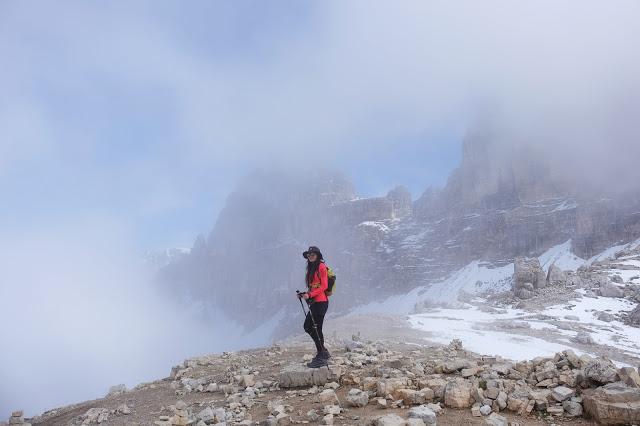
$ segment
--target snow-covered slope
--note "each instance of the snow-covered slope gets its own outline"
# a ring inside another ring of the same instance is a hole
[[[565,243],[552,247],[549,249],[538,258],[543,269],[546,273],[550,266],[554,264],[561,269],[565,271],[570,270],[574,271],[586,263],[586,261],[572,253],[571,248],[571,240],[567,240]]]
[[[587,263],[591,264],[598,261],[601,261],[615,258],[617,254],[624,251],[634,250],[640,247],[640,238],[634,241],[626,244],[618,245],[611,247],[596,255],[588,259]]]
[[[458,306],[462,303],[457,299],[462,295],[481,295],[489,293],[498,293],[510,290],[514,267],[513,263],[497,267],[478,261],[473,261],[451,275],[446,279],[432,285],[419,287],[406,294],[391,297],[383,301],[371,303],[354,309],[354,313],[396,313],[409,314],[420,308],[431,306]],[[552,247],[540,256],[539,261],[546,272],[552,263],[564,270],[575,270],[587,262],[571,252],[571,239],[562,244]]]
[[[509,289],[513,272],[513,263],[502,267],[492,268],[477,261],[476,260],[453,274],[447,279],[432,285],[419,287],[404,295],[394,296],[380,302],[375,302],[355,308],[353,313],[385,313],[408,314],[413,312],[420,307],[436,305],[454,306],[459,305],[458,296],[463,292],[471,295],[484,293],[505,291]]]
[[[496,299],[484,297],[491,293],[500,293],[510,290],[514,268],[513,262],[498,268],[475,260],[442,281],[429,286],[422,286],[404,295],[392,297],[384,301],[365,305],[354,310],[354,314],[395,314],[406,315],[412,327],[428,332],[432,341],[445,344],[454,339],[462,339],[466,348],[482,353],[489,352],[513,359],[549,355],[568,348],[597,355],[607,354],[622,364],[640,361],[640,329],[623,323],[625,315],[637,305],[633,298],[597,296],[591,289],[556,288],[527,308],[512,306],[509,297]],[[538,258],[545,271],[554,264],[564,271],[575,271],[583,265],[588,268],[580,274],[609,275],[620,289],[636,285],[640,295],[640,240],[610,248],[587,261],[575,255],[571,250],[571,239],[549,249]],[[596,259],[603,261],[595,267],[589,265]]]

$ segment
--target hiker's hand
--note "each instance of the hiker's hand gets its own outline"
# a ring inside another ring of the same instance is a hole
[[[309,298],[308,294],[307,293],[303,293],[302,295],[302,299],[303,298],[306,300],[310,299]]]

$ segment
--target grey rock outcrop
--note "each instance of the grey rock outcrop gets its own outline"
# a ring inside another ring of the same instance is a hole
[[[615,284],[608,280],[600,284],[598,291],[599,295],[605,297],[612,297],[619,298],[624,296],[624,291]]]
[[[83,419],[82,424],[98,424],[103,423],[108,421],[110,412],[105,408],[97,407],[89,409],[83,416],[82,415]]]
[[[516,296],[522,299],[526,299],[532,297],[535,290],[546,287],[546,275],[541,267],[538,259],[536,258],[531,259],[527,258],[516,258],[514,264],[514,272],[512,284],[512,288]]]
[[[640,389],[629,387],[622,383],[618,382],[608,384],[594,390],[590,389],[583,391],[583,401],[585,412],[601,424],[609,425],[628,424],[637,424],[640,420]]]
[[[591,345],[595,344],[595,341],[591,335],[587,332],[583,331],[580,331],[571,339],[575,342],[585,345]]]
[[[616,367],[610,360],[603,358],[598,358],[590,361],[583,369],[586,377],[599,384],[606,384],[614,382],[618,380],[618,376]]]
[[[554,264],[552,264],[549,268],[546,281],[548,285],[565,285],[567,282],[567,274]]]
[[[425,425],[436,425],[437,423],[436,413],[430,408],[426,405],[421,405],[410,409],[408,415],[409,418],[418,418],[422,420]]]
[[[355,407],[363,407],[367,405],[369,401],[368,393],[359,389],[351,389],[348,393],[346,397],[347,402],[351,405]]]
[[[576,400],[572,399],[572,400],[563,401],[562,405],[564,412],[567,416],[572,417],[577,417],[583,415],[583,407],[581,403]]]
[[[392,216],[395,218],[399,218],[404,217],[412,213],[412,198],[411,194],[408,189],[402,186],[399,186],[388,192],[386,198],[391,202],[392,206]]]
[[[624,282],[622,278],[618,275],[617,274],[610,277],[611,281],[618,284],[623,284]]]
[[[503,416],[499,415],[495,413],[491,413],[485,420],[486,424],[492,426],[509,426],[509,423],[507,419]]]
[[[452,408],[469,408],[473,403],[471,395],[471,386],[469,382],[459,380],[448,382],[445,388],[444,395],[444,400],[445,406]]]
[[[624,383],[628,386],[636,388],[640,388],[640,376],[639,372],[635,369],[631,367],[623,367],[618,370],[618,374],[620,381]]]
[[[13,411],[9,419],[8,424],[9,425],[14,426],[12,425],[21,426],[31,426],[31,423],[25,422],[23,416],[23,410]]]
[[[628,321],[633,325],[635,325],[640,326],[640,304],[634,308],[629,315]]]
[[[119,395],[124,393],[128,390],[127,389],[125,384],[118,384],[120,385],[115,385],[110,387],[108,392],[106,396],[108,397],[113,396]]]
[[[296,364],[285,367],[280,373],[278,381],[281,387],[286,388],[291,388],[318,385],[324,385],[337,379],[340,375],[335,373],[336,367],[307,368],[306,366]]]
[[[387,415],[381,416],[377,418],[372,422],[372,426],[405,426],[406,422],[403,418],[395,414],[389,414]]]

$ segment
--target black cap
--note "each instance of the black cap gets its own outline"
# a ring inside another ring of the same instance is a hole
[[[319,256],[317,257],[322,260],[323,258],[322,253],[321,253],[319,248],[315,246],[310,246],[307,251],[304,251],[302,255],[306,260],[309,253],[315,253]]]

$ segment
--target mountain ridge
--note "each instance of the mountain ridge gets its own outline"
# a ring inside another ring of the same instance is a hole
[[[352,183],[341,173],[325,170],[299,175],[282,171],[259,170],[250,175],[233,191],[208,237],[200,236],[190,253],[165,267],[159,275],[164,288],[178,295],[185,288],[195,297],[205,300],[251,329],[285,307],[284,325],[297,313],[293,297],[295,288],[301,289],[304,263],[299,253],[310,244],[320,246],[327,260],[338,275],[338,291],[331,301],[331,311],[344,313],[353,307],[441,280],[473,261],[482,261],[498,266],[510,263],[518,256],[536,257],[549,248],[571,240],[573,253],[586,259],[613,245],[628,242],[640,236],[640,197],[638,193],[622,194],[612,190],[609,194],[574,186],[544,162],[544,156],[534,149],[504,150],[505,144],[490,131],[471,129],[463,142],[462,163],[451,174],[444,189],[428,189],[416,201],[401,185],[382,197],[358,198]],[[279,333],[289,333],[286,326]]]

